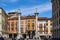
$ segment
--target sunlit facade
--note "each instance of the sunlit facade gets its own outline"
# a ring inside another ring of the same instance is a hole
[[[40,36],[41,37],[47,37],[48,38],[52,36],[52,23],[51,18],[45,18],[41,17],[43,18],[39,18],[38,23],[38,33]]]
[[[35,36],[36,28],[36,16],[34,15],[30,16],[32,15],[27,15],[29,16],[21,16],[20,27],[21,27],[20,31],[21,29],[20,33],[21,31],[21,35],[25,37],[28,36],[31,38],[32,37]],[[48,35],[46,36],[51,36],[53,34],[51,33],[52,27],[52,22],[50,18],[47,18],[43,17],[45,18],[41,17],[42,18],[38,17],[38,32],[41,37],[41,35],[45,36]],[[18,23],[18,17],[16,16],[12,18],[9,18],[17,12],[10,12],[12,13],[8,13],[9,17],[8,21],[9,25],[9,35],[10,39],[12,36],[16,37],[18,33],[18,26],[19,28]],[[42,28],[40,28],[41,25]],[[42,31],[42,32],[41,33],[41,31]],[[33,35],[33,36],[32,36],[32,35]]]
[[[5,11],[1,8],[0,9],[0,33],[3,37],[7,37],[8,35],[8,28],[7,30],[8,26],[8,16]]]

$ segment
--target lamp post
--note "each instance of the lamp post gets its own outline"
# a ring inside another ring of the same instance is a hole
[[[21,34],[20,23],[21,11],[20,9],[17,10],[18,20],[18,24],[19,26],[18,31],[19,29],[18,34],[18,39],[19,39],[23,36]]]
[[[38,34],[38,13],[39,15],[37,8],[36,9],[35,15],[36,17],[36,32],[35,36],[37,39],[38,35],[37,32]]]

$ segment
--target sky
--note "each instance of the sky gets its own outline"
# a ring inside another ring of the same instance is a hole
[[[6,12],[6,13],[18,11],[16,10],[21,9],[22,15],[22,16],[33,15],[34,15],[35,11],[36,13],[36,7],[38,10],[39,15],[38,16],[42,17],[46,17],[51,18],[52,16],[52,7],[51,0],[0,0],[0,7],[2,7]]]

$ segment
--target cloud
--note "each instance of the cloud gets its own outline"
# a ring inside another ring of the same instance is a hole
[[[51,3],[44,3],[46,4],[37,5],[32,7],[24,8],[23,7],[19,9],[23,10],[22,11],[22,15],[33,15],[35,12],[35,8],[37,8],[39,13],[40,13],[52,10],[52,6]],[[11,11],[9,12],[15,11],[19,8],[15,8],[17,9],[13,9],[6,12],[8,12]]]

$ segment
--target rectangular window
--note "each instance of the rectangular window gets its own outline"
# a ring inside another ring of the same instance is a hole
[[[44,32],[40,31],[40,35],[41,34]]]
[[[21,33],[23,33],[23,27],[19,28],[21,29]]]
[[[43,27],[41,23],[40,22],[39,27],[40,35],[43,31],[42,27]]]
[[[34,22],[34,20],[31,21]]]
[[[18,26],[18,22],[16,22],[16,28]]]
[[[52,25],[52,24],[53,23],[49,24]]]
[[[12,32],[14,32],[14,28],[12,28]]]
[[[18,30],[19,26],[18,22],[16,22],[16,23],[16,28],[17,32],[20,31]]]
[[[42,28],[42,24],[39,24],[39,28]]]
[[[34,31],[34,23],[32,23],[32,28]]]
[[[13,32],[14,30],[14,22],[11,23],[12,29]]]
[[[48,23],[46,23],[46,26],[48,26]]]
[[[43,34],[43,28],[39,28],[40,35],[42,32]]]
[[[23,27],[23,25],[20,26]]]
[[[13,23],[12,21],[11,26],[14,27],[14,22]]]
[[[21,21],[21,24],[23,24],[23,21]]]
[[[44,28],[44,33],[47,34],[48,34],[48,28]]]
[[[52,28],[50,28],[50,33],[52,33]]]
[[[30,23],[28,23],[28,31],[30,28]]]
[[[30,22],[30,20],[27,21]]]

